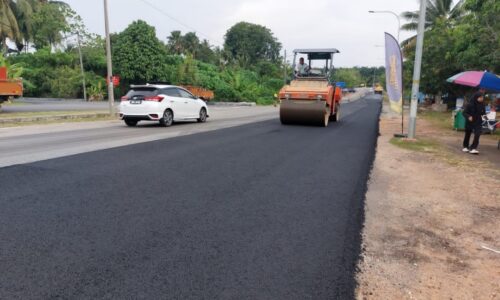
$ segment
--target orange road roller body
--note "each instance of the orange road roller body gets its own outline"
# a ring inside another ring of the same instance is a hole
[[[339,52],[335,49],[298,49],[294,51],[295,55],[293,69],[294,67],[294,78],[280,90],[279,94],[280,106],[280,119],[283,124],[307,124],[327,127],[330,120],[335,122],[340,120],[340,104],[342,97],[341,88],[336,86],[334,82],[331,80],[333,67],[331,62],[334,54]],[[298,66],[299,70],[295,71],[296,64],[295,63],[297,56],[301,54],[307,56],[309,60],[309,65],[305,69]],[[326,61],[326,66],[319,68],[310,68],[312,60],[321,60]]]

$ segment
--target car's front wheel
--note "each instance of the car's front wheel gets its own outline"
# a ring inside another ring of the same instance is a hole
[[[161,118],[159,122],[161,126],[168,127],[172,125],[173,123],[173,114],[172,110],[168,109],[164,111],[164,113],[162,118]]]
[[[207,112],[205,108],[201,108],[199,115],[199,119],[198,117],[197,121],[202,123],[205,122],[206,122],[207,118]]]
[[[135,127],[137,125],[138,121],[136,120],[124,119],[125,124],[130,127]]]

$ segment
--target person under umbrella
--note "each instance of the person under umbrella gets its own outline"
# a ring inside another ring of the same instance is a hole
[[[463,112],[463,114],[466,119],[465,134],[463,142],[463,152],[467,152],[471,154],[479,154],[478,148],[480,136],[482,132],[482,118],[486,113],[484,103],[483,104],[485,89],[481,89],[473,95],[472,100],[466,106]],[[470,138],[473,132],[474,134],[473,144],[470,144]]]

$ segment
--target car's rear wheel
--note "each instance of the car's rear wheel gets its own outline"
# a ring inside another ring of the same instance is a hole
[[[137,125],[138,121],[136,120],[124,119],[125,124],[130,127],[135,127]]]
[[[166,109],[164,113],[162,118],[161,118],[159,122],[161,126],[168,127],[172,125],[173,123],[173,113],[171,109]]]
[[[205,108],[203,108],[200,110],[199,119],[198,117],[197,121],[202,123],[205,122],[206,122],[207,118],[207,112]]]

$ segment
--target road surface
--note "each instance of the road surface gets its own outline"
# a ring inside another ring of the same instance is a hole
[[[26,164],[0,168],[1,195],[0,201],[0,299],[345,299],[354,298],[355,266],[360,250],[360,235],[363,218],[363,199],[377,140],[380,99],[369,97],[343,106],[343,121],[326,127],[282,126],[277,118],[229,128],[130,145]],[[139,128],[144,134],[160,128]]]

